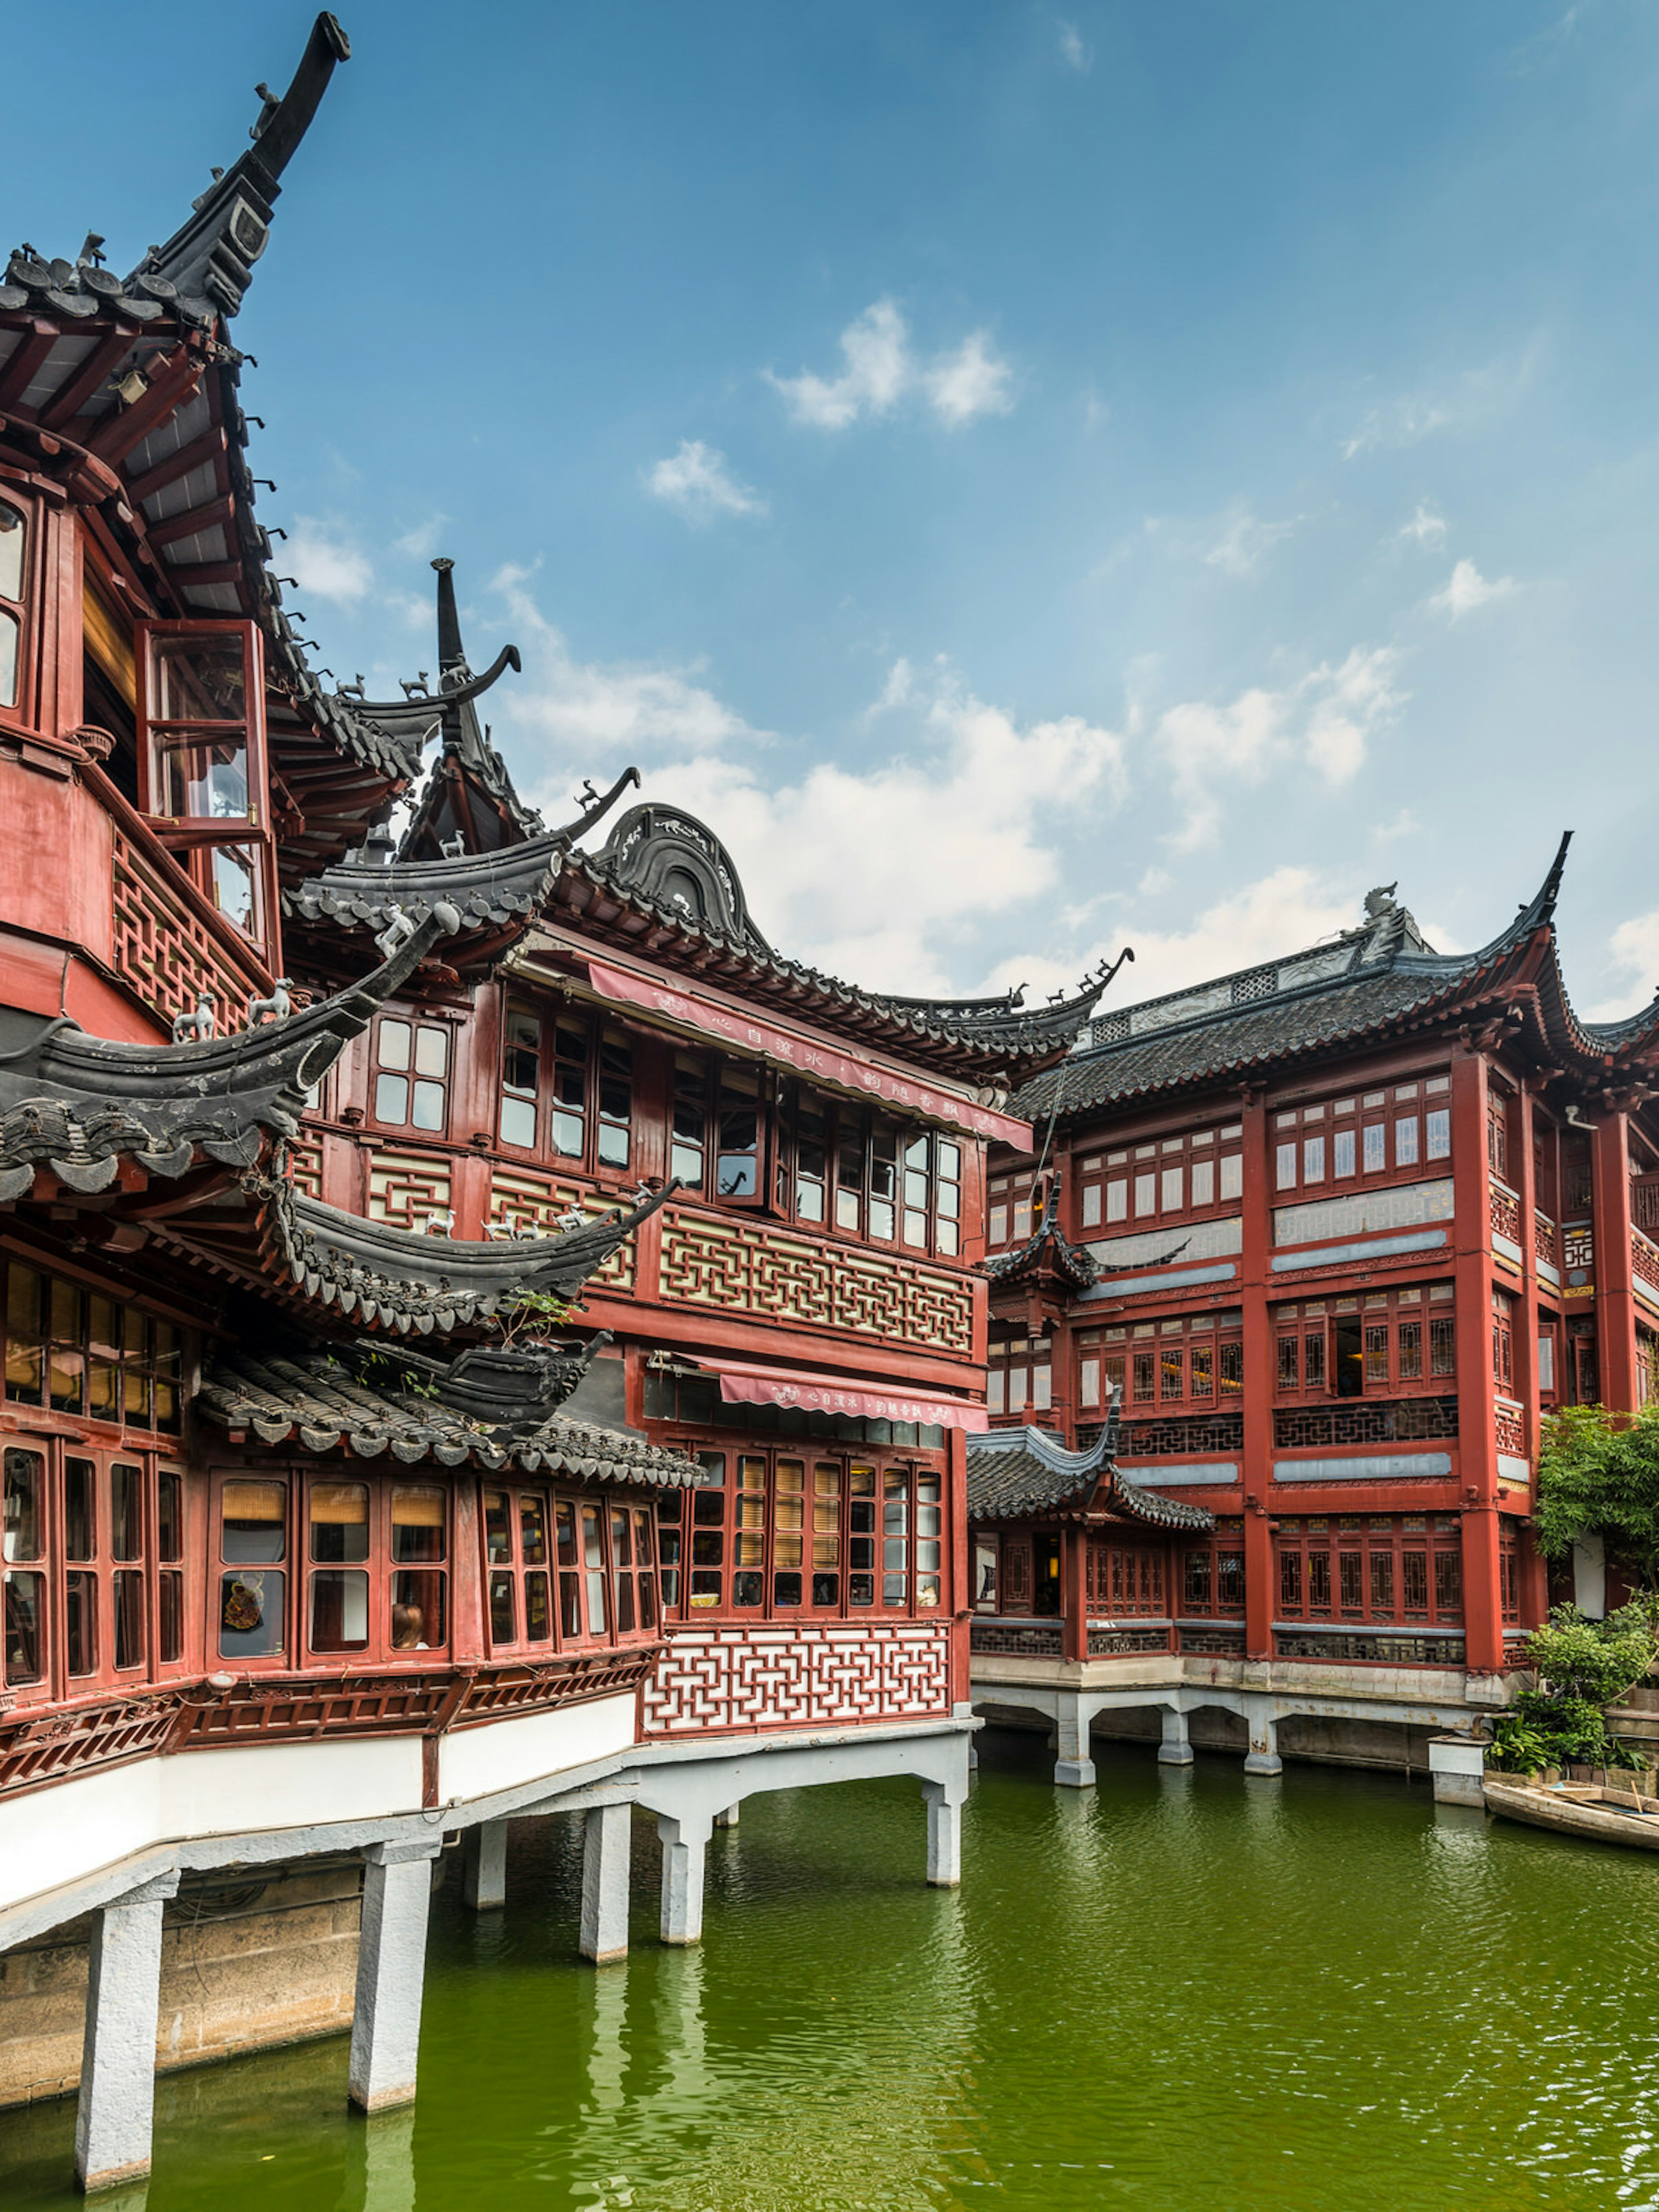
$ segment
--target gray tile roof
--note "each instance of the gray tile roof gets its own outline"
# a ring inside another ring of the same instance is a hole
[[[1515,975],[1540,931],[1550,931],[1569,839],[1564,836],[1544,884],[1507,928],[1480,951],[1466,955],[1438,956],[1427,946],[1410,914],[1385,893],[1370,894],[1375,908],[1365,925],[1330,944],[1110,1014],[1095,1024],[1090,1045],[1022,1086],[1012,1102],[1015,1111],[1034,1121],[1058,1109],[1066,1118],[1169,1090],[1240,1076],[1306,1052],[1342,1045],[1406,1021],[1426,1018],[1468,997],[1473,988],[1496,988]]]
[[[991,1430],[969,1437],[967,1449],[969,1516],[971,1521],[1016,1519],[1065,1510],[1105,1509],[1120,1516],[1162,1528],[1205,1532],[1213,1528],[1213,1516],[1206,1509],[1176,1500],[1133,1483],[1116,1468],[1115,1460],[1118,1428],[1118,1407],[1117,1403],[1093,1444],[1081,1451],[1068,1450],[1051,1432],[1030,1427]]]
[[[616,1249],[681,1187],[672,1180],[627,1211],[620,1207],[557,1236],[503,1238],[475,1242],[402,1229],[352,1214],[295,1191],[283,1164],[272,1177],[245,1177],[245,1188],[263,1203],[266,1247],[273,1271],[288,1279],[300,1295],[324,1307],[334,1306],[360,1327],[425,1335],[486,1320],[528,1293],[547,1293],[570,1302]]]
[[[662,1488],[693,1486],[702,1477],[696,1464],[633,1433],[568,1419],[546,1406],[526,1419],[499,1419],[447,1401],[452,1394],[441,1373],[435,1385],[430,1376],[439,1363],[422,1361],[405,1376],[406,1354],[383,1354],[380,1379],[366,1380],[360,1365],[320,1348],[287,1354],[222,1353],[194,1397],[195,1412],[219,1427],[274,1446],[289,1443],[316,1455],[340,1449],[361,1459],[388,1458],[399,1466],[430,1462],[451,1468],[471,1465],[491,1472],[509,1469]]]
[[[114,1184],[122,1157],[133,1157],[149,1173],[175,1178],[188,1170],[198,1152],[226,1166],[247,1167],[270,1139],[296,1135],[307,1089],[323,1076],[457,918],[445,907],[434,909],[380,967],[338,994],[286,1017],[206,1039],[166,1044],[111,1041],[87,1036],[70,1019],[9,1015],[0,1041],[0,1201],[16,1200],[32,1188],[37,1166],[48,1166],[70,1190],[92,1194]]]

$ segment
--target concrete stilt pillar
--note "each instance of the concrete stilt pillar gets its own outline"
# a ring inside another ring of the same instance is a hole
[[[1188,1714],[1176,1708],[1166,1706],[1162,1709],[1162,1739],[1158,1755],[1160,1763],[1182,1765],[1192,1764],[1194,1753],[1189,1739]]]
[[[177,1893],[179,1876],[173,1869],[103,1907],[93,1918],[82,2069],[76,2134],[76,2175],[82,2190],[91,2192],[145,2176],[151,2164],[155,2052],[163,1912],[166,1900]]]
[[[714,1816],[714,1826],[718,1829],[734,1829],[739,1825],[741,1806],[739,1802],[723,1809]]]
[[[1090,1707],[1081,1693],[1060,1692],[1058,1696],[1057,1729],[1057,1758],[1053,1778],[1058,1786],[1093,1787],[1097,1779],[1095,1765],[1090,1754]]]
[[[685,1945],[700,1942],[702,1924],[705,1853],[712,1821],[708,1814],[679,1818],[662,1814],[657,1821],[663,1846],[660,1933],[664,1944]]]
[[[349,2073],[350,2102],[368,2113],[414,2100],[416,2087],[432,1861],[438,1855],[441,1840],[436,1837],[373,1844],[364,1849],[365,1878]]]
[[[506,1900],[506,1856],[508,1822],[502,1820],[477,1824],[465,1833],[464,1843],[464,1902],[473,1910],[483,1911],[502,1907]]]
[[[625,1960],[628,1952],[631,1834],[631,1808],[625,1803],[592,1808],[584,1814],[582,1894],[579,1948],[582,1957],[598,1965]]]
[[[925,1780],[922,1785],[927,1818],[927,1883],[935,1887],[959,1887],[961,1881],[961,1797],[945,1784]]]
[[[1246,1774],[1275,1775],[1282,1771],[1282,1762],[1278,1753],[1276,1725],[1269,1699],[1249,1699],[1245,1712],[1249,1738],[1249,1748],[1243,1763]]]

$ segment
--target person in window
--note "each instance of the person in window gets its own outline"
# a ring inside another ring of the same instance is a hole
[[[420,1606],[412,1604],[394,1604],[392,1610],[392,1639],[394,1650],[427,1650],[431,1648],[423,1637],[424,1618],[423,1610]]]

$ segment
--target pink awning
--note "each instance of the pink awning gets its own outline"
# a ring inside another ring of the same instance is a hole
[[[810,1373],[721,1362],[719,1368],[721,1399],[726,1402],[769,1404],[854,1417],[958,1428],[977,1432],[989,1426],[987,1407],[946,1397],[924,1395],[897,1388],[884,1390]]]
[[[1034,1138],[1031,1125],[921,1082],[793,1036],[709,1000],[667,988],[597,961],[589,962],[588,972],[592,987],[609,999],[641,1006],[781,1061],[805,1075],[817,1076],[840,1087],[910,1109],[929,1118],[951,1122],[973,1134],[1030,1152]]]

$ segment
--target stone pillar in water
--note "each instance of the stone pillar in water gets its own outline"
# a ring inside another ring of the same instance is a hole
[[[441,1838],[373,1844],[365,1849],[365,1881],[349,2075],[349,2093],[352,2103],[368,2113],[414,2100],[416,2088],[432,1862],[441,1850]]]
[[[1090,1707],[1084,1694],[1062,1691],[1057,1693],[1057,1759],[1053,1778],[1058,1786],[1093,1787],[1097,1778],[1090,1751]]]
[[[661,1814],[657,1823],[663,1846],[660,1933],[664,1944],[680,1945],[696,1943],[702,1937],[705,1853],[713,1819],[707,1814],[678,1817]]]
[[[1162,1739],[1158,1755],[1160,1763],[1185,1765],[1193,1762],[1194,1753],[1189,1739],[1188,1717],[1186,1712],[1177,1708],[1167,1706],[1161,1709],[1162,1726]]]
[[[502,1820],[478,1824],[466,1832],[464,1842],[464,1898],[467,1906],[478,1911],[499,1908],[505,1905],[506,1858],[508,1822]]]
[[[580,1944],[580,1955],[598,1965],[624,1960],[629,1946],[629,1865],[631,1842],[631,1808],[625,1803],[592,1808],[584,1814],[583,1870]]]
[[[94,1918],[89,1955],[84,2039],[76,2136],[76,2173],[82,2189],[88,2192],[148,2174],[151,2162],[155,2071],[162,1926],[165,1901],[177,1893],[179,1875],[173,1869],[105,1906]]]

